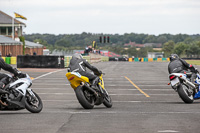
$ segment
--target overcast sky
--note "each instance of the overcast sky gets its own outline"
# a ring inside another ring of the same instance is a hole
[[[20,21],[26,23],[27,26],[24,30],[26,34],[37,33],[66,34],[72,34],[85,32],[96,33],[122,34],[131,32],[138,33],[153,34],[157,35],[165,33],[176,34],[182,33],[191,34],[200,34],[200,0],[0,0],[0,10],[14,17],[14,11],[24,16],[29,20],[26,21],[21,19],[17,19]]]

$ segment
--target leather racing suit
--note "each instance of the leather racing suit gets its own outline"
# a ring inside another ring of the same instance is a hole
[[[196,77],[196,71],[193,65],[189,64],[184,60],[180,58],[178,58],[173,60],[169,63],[168,67],[168,71],[170,74],[173,73],[181,73],[188,72],[188,68],[192,73],[191,80],[194,84],[194,81]]]
[[[89,64],[88,61],[82,58],[77,58],[74,56],[72,56],[72,60],[71,58],[69,66],[70,70],[68,71],[73,72],[78,72],[83,76],[84,76],[88,77],[93,86],[95,86],[98,82],[99,77],[96,75],[99,75],[103,73],[96,68],[96,67]],[[86,68],[87,68],[94,72],[94,74],[91,73],[86,70]]]

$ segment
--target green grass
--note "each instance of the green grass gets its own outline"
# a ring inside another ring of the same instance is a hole
[[[187,63],[194,65],[200,65],[200,60],[186,60]]]

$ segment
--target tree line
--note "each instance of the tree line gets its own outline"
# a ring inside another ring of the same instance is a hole
[[[131,56],[141,57],[145,57],[147,56],[147,52],[157,52],[151,47],[145,47],[138,50],[137,51],[135,47],[129,47],[125,48],[124,45],[125,43],[134,42],[138,44],[151,43],[161,43],[163,48],[162,50],[165,54],[166,58],[171,53],[176,53],[181,56],[194,57],[199,57],[200,53],[199,54],[200,48],[200,35],[198,34],[193,35],[181,34],[171,35],[173,34],[161,34],[156,36],[156,35],[143,34],[131,33],[126,33],[122,35],[118,34],[102,34],[104,33],[99,34],[89,33],[84,32],[80,34],[61,34],[57,35],[51,34],[29,34],[25,35],[25,39],[34,42],[38,42],[42,44],[51,50],[55,49],[68,51],[66,50],[83,49],[88,45],[92,45],[92,41],[96,41],[98,46],[102,50],[107,50],[118,53],[119,54],[125,54]],[[109,36],[110,40],[109,43],[100,43],[99,41],[99,37],[102,36]]]

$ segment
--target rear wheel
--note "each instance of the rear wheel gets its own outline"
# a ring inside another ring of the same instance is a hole
[[[112,106],[112,100],[110,96],[105,89],[104,92],[105,96],[103,104],[108,108],[111,108]]]
[[[82,106],[83,108],[88,109],[92,109],[94,106],[94,98],[93,94],[92,94],[86,89],[80,86],[78,86],[75,90],[76,95],[79,102]]]
[[[25,108],[29,111],[33,113],[37,113],[41,112],[42,108],[43,108],[43,104],[40,98],[36,93],[32,91],[33,92],[35,96],[30,95],[29,92],[27,92],[25,100]]]
[[[179,84],[178,90],[177,88],[178,93],[182,100],[186,103],[193,103],[194,100],[193,95],[194,94],[189,93],[192,91],[188,89],[188,87],[182,84],[180,86]]]

